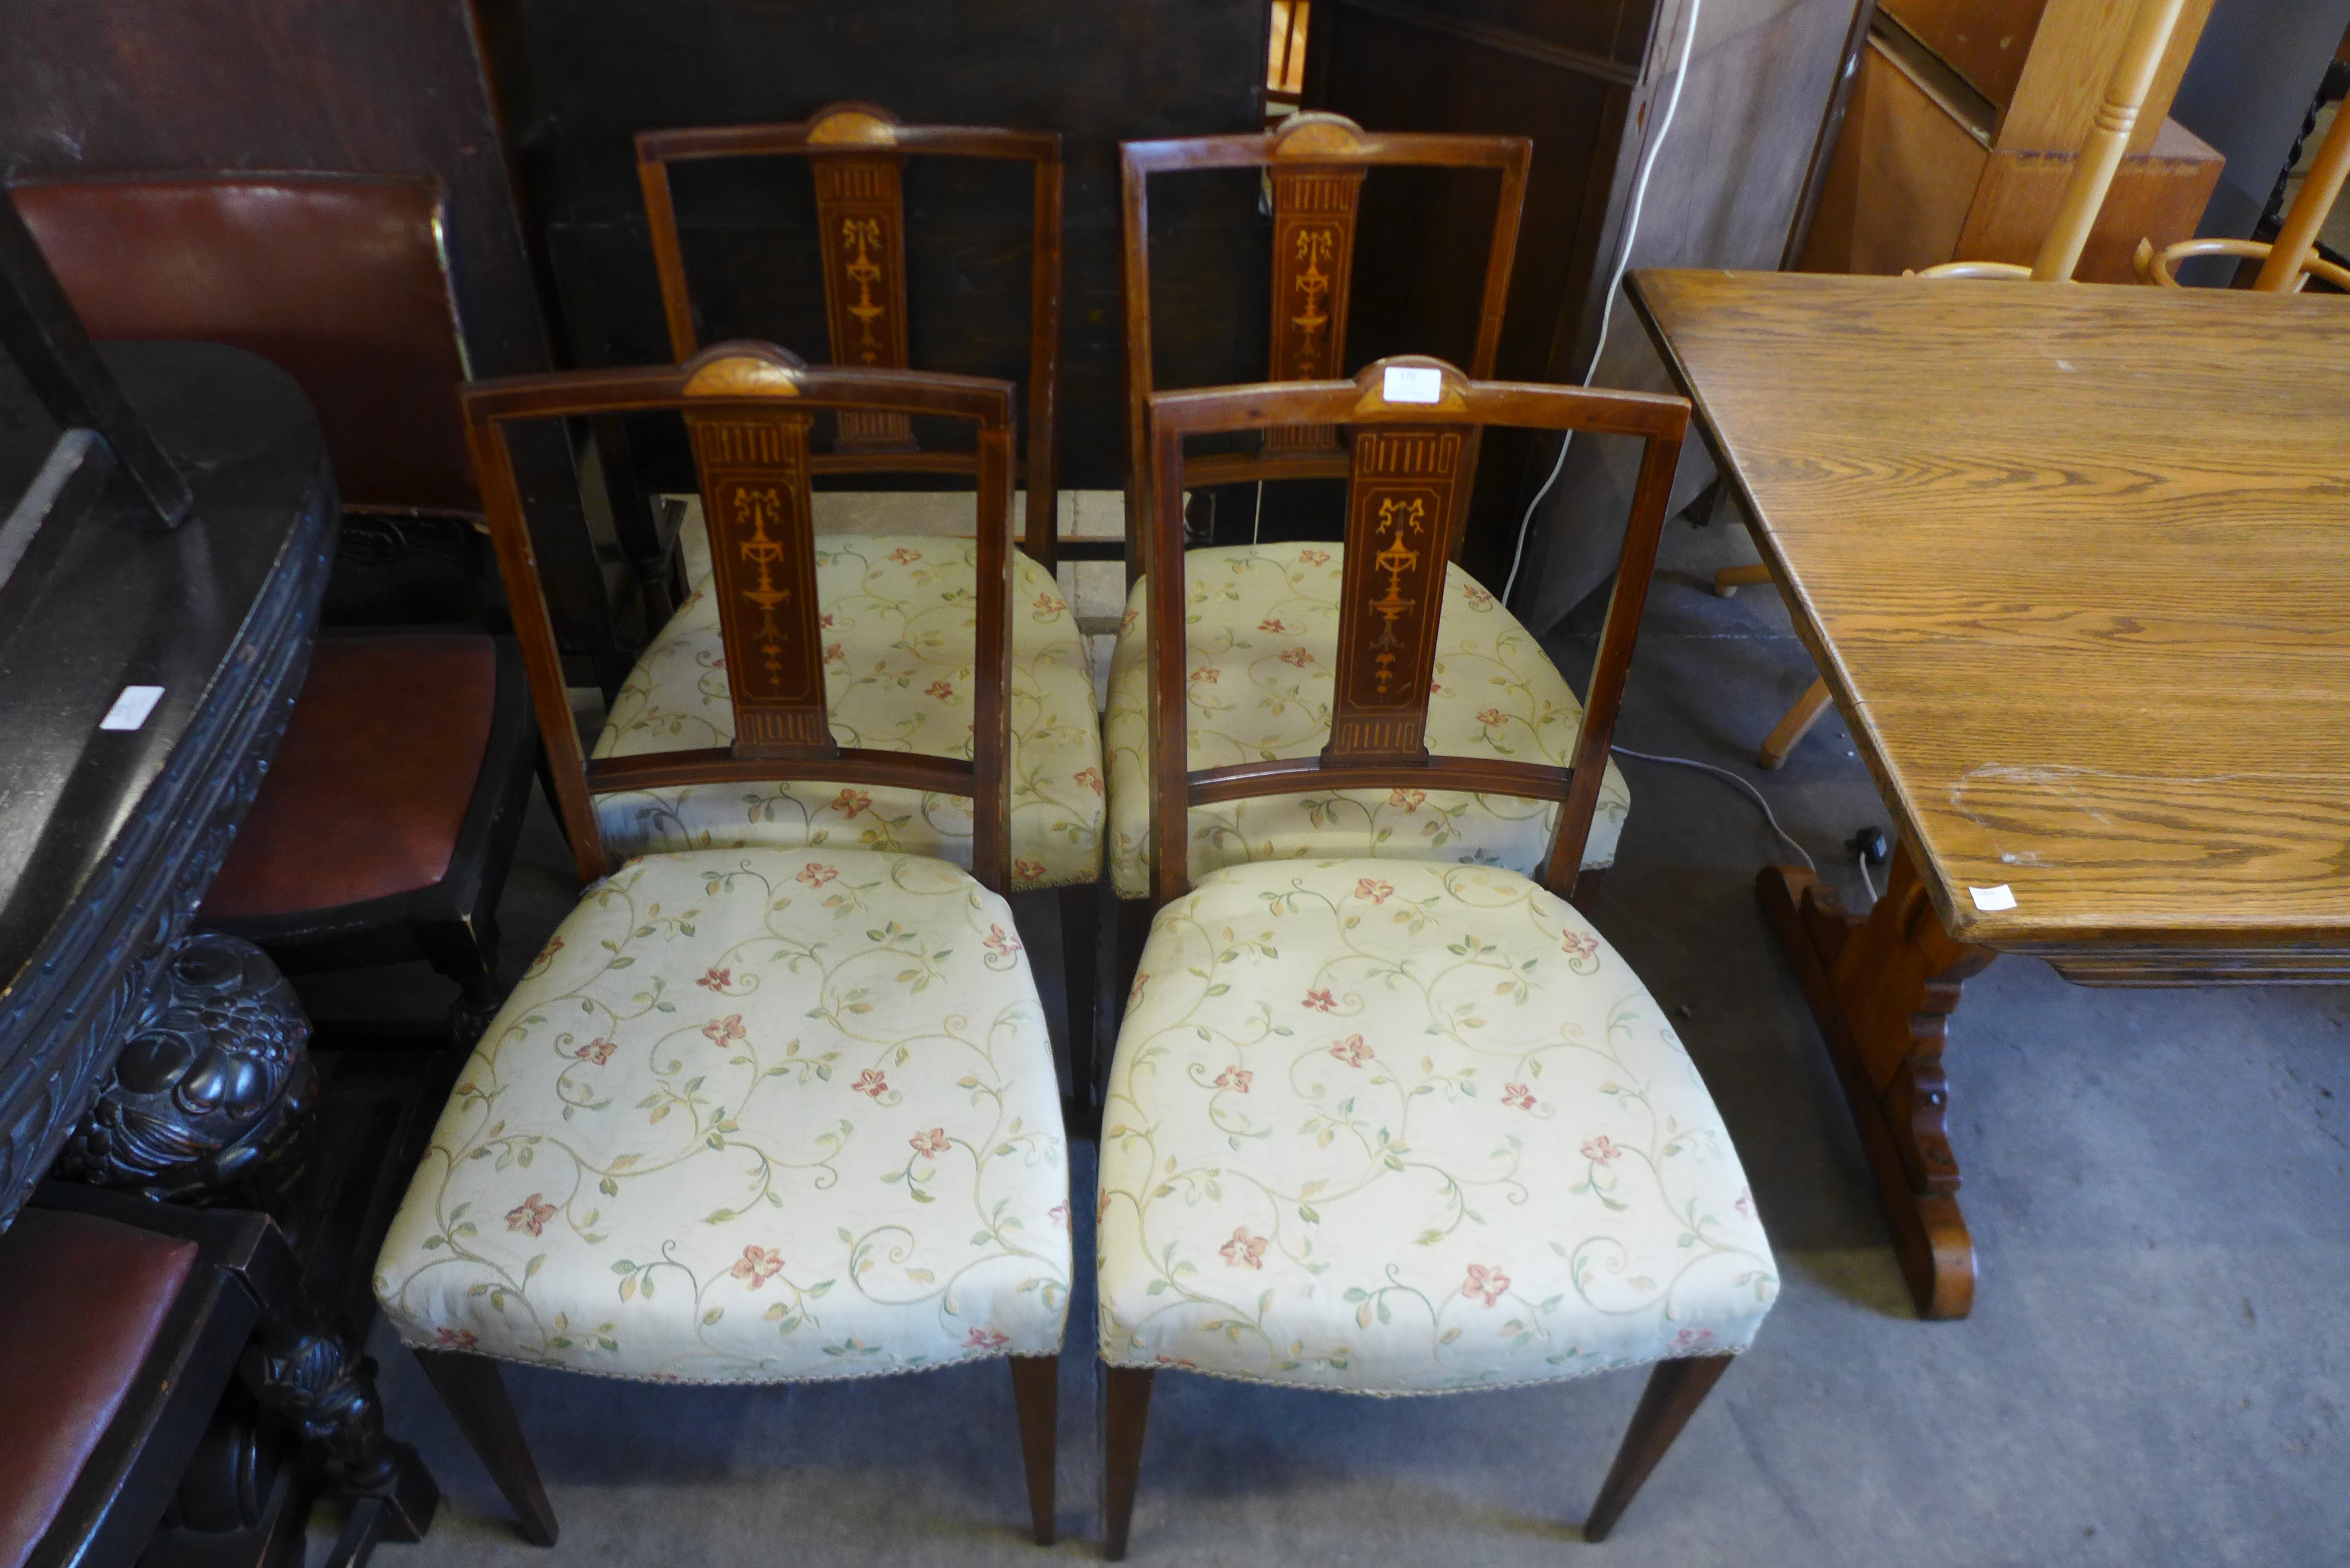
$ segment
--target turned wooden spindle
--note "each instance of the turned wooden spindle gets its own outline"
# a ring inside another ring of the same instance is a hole
[[[2148,95],[2185,0],[2142,0],[2094,124],[2083,144],[2054,222],[2043,241],[2030,275],[2034,282],[2069,282],[2128,144],[2138,115]]]

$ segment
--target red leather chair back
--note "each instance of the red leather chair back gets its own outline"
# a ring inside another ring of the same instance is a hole
[[[98,339],[193,339],[225,343],[259,354],[296,378],[317,411],[348,508],[478,514],[480,506],[456,392],[468,375],[442,244],[442,188],[435,178],[306,173],[233,173],[28,181],[12,188],[16,203],[89,331]]]

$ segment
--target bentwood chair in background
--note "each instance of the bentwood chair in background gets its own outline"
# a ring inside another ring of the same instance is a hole
[[[1149,670],[1158,728],[1150,775],[1154,919],[1116,1050],[1101,1135],[1098,1272],[1107,1555],[1125,1552],[1153,1379],[1163,1369],[1363,1394],[1430,1393],[1538,1382],[1650,1364],[1656,1369],[1584,1532],[1604,1537],[1734,1353],[1747,1347],[1777,1292],[1773,1265],[1734,1150],[1697,1071],[1641,981],[1565,898],[1578,875],[1690,406],[1677,397],[1472,381],[1439,361],[1413,357],[1374,363],[1355,379],[1159,394],[1149,403],[1157,493],[1148,555]],[[1465,457],[1479,424],[1597,431],[1643,439],[1645,453],[1583,723],[1569,762],[1439,754],[1430,697],[1449,556],[1466,511]],[[1194,771],[1184,759],[1193,712],[1180,514],[1187,439],[1266,429],[1342,427],[1353,433],[1334,722],[1325,751]],[[1498,867],[1365,857],[1255,860],[1195,876],[1186,867],[1193,807],[1250,795],[1428,789],[1439,784],[1542,797],[1561,807],[1535,877]]]
[[[482,613],[450,580],[475,574],[480,508],[456,396],[466,368],[442,244],[442,192],[434,179],[307,173],[163,175],[26,182],[13,189],[19,207],[94,337],[212,340],[250,349],[292,374],[317,410],[336,471],[345,518],[338,578],[380,555],[426,564],[378,594],[369,618],[442,620]],[[285,739],[202,912],[205,923],[261,945],[288,972],[425,960],[459,987],[452,1024],[466,1039],[497,1006],[495,909],[515,855],[537,749],[514,645],[474,626],[338,628],[321,637]]]
[[[380,1255],[375,1290],[518,1511],[545,1513],[546,1502],[491,1358],[660,1381],[771,1383],[857,1376],[1009,1356],[1036,1539],[1052,1540],[1055,1377],[1071,1280],[1067,1169],[1053,1055],[1035,982],[1003,894],[1011,886],[1014,596],[1009,383],[893,370],[809,368],[769,345],[729,342],[674,366],[479,382],[464,392],[474,452],[562,814],[588,892],[515,990],[466,1065]],[[665,410],[681,412],[697,466],[715,569],[709,591],[731,680],[727,738],[688,736],[668,753],[582,758],[508,451],[517,425]],[[816,413],[959,420],[977,433],[976,568],[932,577],[964,607],[938,635],[969,637],[970,732],[943,756],[837,742],[828,713],[825,580],[810,521],[809,429]],[[695,783],[735,788],[777,779],[970,799],[969,873],[939,857],[838,843],[653,851],[623,864],[598,796]]]
[[[1014,564],[1013,878],[1021,892],[1058,889],[1072,1060],[1082,1093],[1092,1079],[1097,888],[1105,801],[1094,687],[1076,620],[1056,579],[1055,405],[1059,348],[1062,172],[1058,133],[982,128],[900,125],[885,109],[855,103],[827,106],[804,123],[661,130],[638,136],[639,170],[673,354],[685,360],[700,341],[671,184],[671,164],[748,158],[805,158],[813,176],[833,364],[899,369],[910,366],[902,171],[910,156],[1027,162],[1034,170],[1026,414],[1024,554]],[[834,724],[855,744],[951,747],[970,719],[969,681],[927,650],[945,607],[935,598],[935,572],[968,573],[971,556],[934,538],[827,536],[818,558],[825,598],[849,607],[828,624]],[[940,815],[941,803],[896,791],[837,790],[770,781],[742,788],[605,797],[606,832],[624,846],[679,847],[688,844],[852,842],[924,849],[967,830]],[[595,755],[623,755],[675,743],[681,734],[721,744],[729,739],[726,676],[713,665],[717,621],[687,548],[689,599],[652,640],[615,701]],[[919,449],[915,429],[901,414],[842,415],[831,450],[810,452],[812,474],[971,473],[972,452]]]

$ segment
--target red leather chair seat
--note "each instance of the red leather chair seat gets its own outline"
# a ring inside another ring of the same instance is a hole
[[[494,639],[473,633],[406,633],[320,639],[288,729],[203,909],[208,918],[253,917],[334,909],[432,886],[447,874],[489,743],[497,684]]]
[[[26,1208],[0,1239],[0,1429],[9,1459],[0,1466],[0,1565],[19,1564],[40,1541],[134,1381],[198,1253],[197,1244],[90,1216]]]

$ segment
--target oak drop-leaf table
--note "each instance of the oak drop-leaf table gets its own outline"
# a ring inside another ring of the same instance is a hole
[[[1961,1317],[1971,1306],[1975,1268],[1947,1125],[1944,1033],[1964,982],[2002,952],[2037,954],[2073,982],[2097,987],[2350,981],[2350,299],[2224,291],[1691,271],[1639,271],[1630,296],[1683,392],[1899,829],[1887,889],[1865,917],[1801,868],[1764,867],[1757,891],[1812,1006],[1861,1134],[1906,1276],[1922,1316]]]

